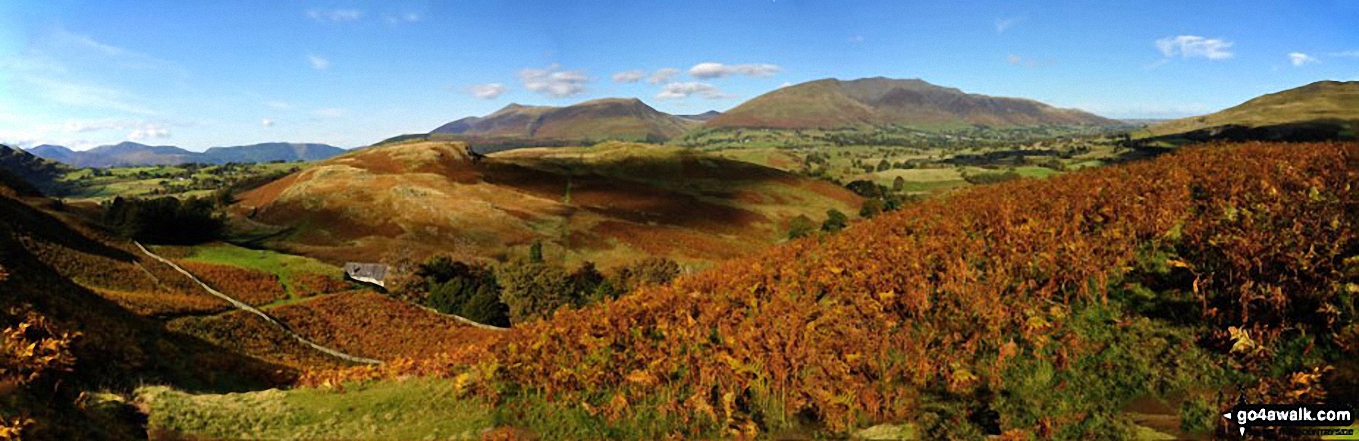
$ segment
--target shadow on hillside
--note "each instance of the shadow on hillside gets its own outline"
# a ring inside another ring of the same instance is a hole
[[[136,257],[127,251],[112,247],[91,239],[67,225],[61,220],[21,202],[0,196],[0,210],[16,234],[40,237],[55,244],[84,253],[126,262],[135,261]]]
[[[0,197],[0,210],[6,214],[0,221],[0,262],[9,274],[8,281],[0,282],[6,295],[0,297],[0,309],[24,305],[82,333],[74,352],[77,360],[73,375],[74,385],[92,390],[111,390],[125,392],[144,384],[164,384],[191,391],[224,392],[255,390],[277,386],[291,374],[289,368],[232,353],[200,339],[168,330],[163,323],[151,318],[140,316],[68,279],[30,253],[17,239],[19,235],[27,235],[77,250],[114,259],[133,260],[133,255],[90,239],[48,215],[12,199]]]
[[[736,229],[768,219],[750,207],[732,199],[741,192],[766,188],[771,182],[795,187],[801,183],[797,176],[773,169],[734,160],[682,154],[678,156],[634,157],[600,163],[583,163],[566,159],[493,159],[482,163],[483,181],[549,199],[567,202],[569,189],[569,204],[612,217],[639,223],[655,223],[675,226],[726,229]]]

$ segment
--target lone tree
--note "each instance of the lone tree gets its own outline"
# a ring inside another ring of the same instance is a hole
[[[800,215],[790,220],[789,224],[788,239],[795,239],[804,237],[815,231],[815,225],[812,219],[811,219],[805,215]]]
[[[528,258],[531,263],[544,263],[543,250],[543,246],[541,240],[535,240],[531,245],[529,249],[529,254]]]
[[[848,220],[847,216],[843,213],[835,209],[831,209],[827,211],[827,218],[823,223],[821,227],[822,231],[831,232],[837,232],[843,229],[847,226]]]

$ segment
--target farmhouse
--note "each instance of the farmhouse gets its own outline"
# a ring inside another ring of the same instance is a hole
[[[384,280],[388,269],[386,265],[374,263],[363,263],[347,262],[344,266],[344,273],[347,278],[355,281],[373,284],[385,288]]]

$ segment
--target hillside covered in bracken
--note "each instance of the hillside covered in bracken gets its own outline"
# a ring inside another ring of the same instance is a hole
[[[501,258],[541,242],[551,255],[574,261],[591,261],[611,266],[643,256],[664,256],[687,262],[709,262],[749,253],[784,238],[788,221],[800,215],[819,215],[829,209],[853,212],[862,198],[835,184],[765,167],[674,147],[609,142],[588,148],[527,149],[498,153],[484,159],[469,158],[465,143],[417,141],[377,145],[319,163],[245,193],[231,209],[241,223],[276,233],[265,243],[276,248],[337,262],[355,259],[393,259],[403,250],[419,257],[443,251],[465,259]]]
[[[1354,321],[1359,278],[1359,143],[1253,144],[1191,146],[1154,160],[1084,171],[1045,180],[1020,180],[933,199],[850,227],[842,233],[799,240],[594,307],[560,310],[554,317],[515,328],[500,341],[450,348],[445,356],[394,362],[385,366],[313,371],[303,380],[314,384],[415,373],[454,377],[476,395],[513,410],[506,421],[554,437],[611,437],[626,433],[687,438],[809,430],[843,433],[877,424],[905,424],[923,437],[1094,438],[1134,436],[1135,404],[1148,399],[1170,403],[1171,434],[1222,430],[1217,410],[1230,406],[1238,386],[1252,401],[1351,402],[1355,399],[1359,333]],[[585,433],[563,433],[530,416],[543,409],[599,423]]]

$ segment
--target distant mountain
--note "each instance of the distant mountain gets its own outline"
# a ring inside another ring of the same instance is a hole
[[[1359,136],[1359,82],[1320,81],[1300,87],[1258,97],[1241,104],[1213,114],[1170,121],[1153,125],[1140,135],[1146,137],[1177,137],[1192,140],[1224,139],[1293,140],[1353,139]]]
[[[830,128],[860,126],[900,125],[927,128],[972,125],[999,126],[1070,125],[1118,125],[1115,121],[1075,109],[1061,109],[1028,99],[997,97],[966,93],[954,88],[937,86],[919,79],[899,80],[878,77],[846,81],[835,79],[823,79],[786,87],[761,95],[719,115],[704,124],[709,127],[789,128]]]
[[[481,137],[522,138],[552,140],[584,140],[663,141],[680,135],[698,123],[694,121],[658,111],[637,99],[610,98],[589,101],[565,107],[510,105],[484,117],[462,118],[437,128],[429,133]]]
[[[152,146],[128,141],[117,144],[96,147],[87,151],[77,153],[77,166],[97,166],[170,165],[193,162],[199,154],[174,146]]]
[[[243,146],[225,147],[213,147],[204,152],[194,152],[171,146],[152,146],[131,142],[124,142],[119,144],[100,146],[87,151],[73,151],[65,147],[52,145],[40,145],[29,150],[33,155],[79,167],[141,166],[148,165],[173,165],[187,163],[221,164],[232,162],[313,161],[332,157],[344,153],[344,149],[324,144],[302,143],[266,143]]]
[[[44,144],[27,149],[29,153],[43,158],[61,162],[70,162],[76,156],[76,152],[66,147],[56,145]]]
[[[214,147],[208,149],[202,154],[211,159],[207,162],[216,163],[236,162],[240,163],[253,162],[257,163],[279,161],[311,161],[325,159],[343,154],[345,150],[341,148],[325,144],[307,143],[288,143],[277,142],[231,147]]]
[[[714,118],[722,114],[715,110],[711,110],[700,114],[688,115],[677,115],[678,117],[686,119],[698,121],[705,122]]]

